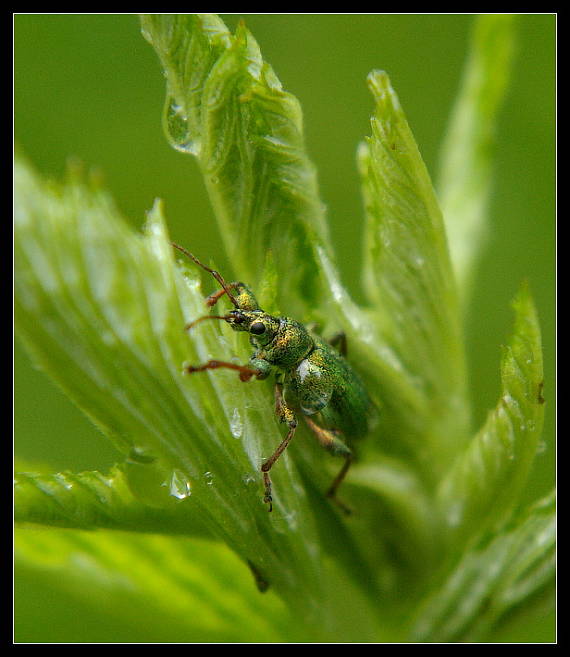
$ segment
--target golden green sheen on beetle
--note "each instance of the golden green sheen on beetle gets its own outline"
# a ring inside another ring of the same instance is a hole
[[[328,342],[296,320],[288,317],[275,317],[261,309],[251,289],[243,282],[226,282],[221,275],[203,264],[187,250],[173,243],[175,247],[212,275],[222,288],[205,299],[207,306],[213,307],[224,294],[235,307],[224,315],[208,315],[199,318],[186,327],[190,328],[207,319],[224,320],[233,330],[247,333],[254,351],[247,365],[237,365],[231,362],[215,360],[196,366],[187,366],[184,371],[191,373],[222,368],[236,370],[242,383],[254,377],[261,380],[274,375],[275,411],[279,419],[288,426],[288,433],[272,454],[261,466],[264,485],[264,500],[271,512],[273,505],[272,485],[269,472],[289,444],[296,430],[298,413],[303,418],[321,445],[333,454],[344,456],[344,464],[325,494],[346,512],[350,511],[335,495],[351,464],[353,455],[350,445],[353,440],[363,437],[368,431],[371,402],[363,382],[341,353],[346,351],[346,339],[342,333]]]

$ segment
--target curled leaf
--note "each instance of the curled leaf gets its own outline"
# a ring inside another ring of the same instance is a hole
[[[524,285],[514,300],[515,322],[513,334],[503,353],[501,364],[502,394],[495,408],[489,415],[486,422],[442,481],[439,490],[439,503],[450,534],[457,540],[458,535],[473,534],[477,530],[505,520],[512,511],[527,477],[537,451],[544,418],[543,374],[540,330],[535,308],[528,287]]]

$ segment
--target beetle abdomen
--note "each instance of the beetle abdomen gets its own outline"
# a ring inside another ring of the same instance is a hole
[[[370,400],[362,382],[358,376],[342,356],[326,343],[319,341],[313,351],[299,363],[286,379],[285,394],[289,401],[307,415],[314,415],[318,412],[325,428],[340,430],[348,439],[361,437],[368,432],[368,416],[370,408]]]

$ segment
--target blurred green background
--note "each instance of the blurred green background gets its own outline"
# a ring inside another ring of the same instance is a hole
[[[203,257],[214,256],[223,272],[229,270],[196,162],[168,146],[160,126],[165,84],[155,52],[141,36],[137,15],[27,15],[14,16],[15,54],[15,141],[43,174],[60,178],[70,155],[104,171],[106,184],[125,216],[134,227],[140,227],[156,196],[164,199],[172,237]],[[345,283],[358,299],[362,209],[355,159],[357,143],[368,133],[372,101],[364,80],[373,67],[388,71],[432,177],[436,180],[439,151],[466,55],[473,15],[245,15],[221,15],[232,30],[242,16],[286,89],[298,97],[303,107],[308,151],[318,168],[322,198],[326,203],[339,264]],[[525,496],[529,502],[550,489],[554,478],[555,324],[555,15],[522,15],[517,19],[518,41],[512,81],[499,122],[494,180],[491,239],[482,255],[474,299],[468,313],[467,334],[476,426],[481,423],[498,397],[500,345],[504,343],[512,325],[511,300],[523,278],[528,278],[539,310],[544,340],[547,412],[544,440]],[[34,369],[18,343],[15,348],[15,460],[52,470],[107,469],[116,459],[115,450],[51,382]],[[81,616],[85,621],[68,640],[88,641],[103,621],[86,613],[61,593],[46,590],[32,578],[25,576],[16,582],[16,640],[62,640],[55,626],[64,618]]]

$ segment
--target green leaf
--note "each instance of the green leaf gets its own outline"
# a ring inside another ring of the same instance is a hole
[[[409,452],[432,481],[458,451],[466,438],[469,414],[466,392],[465,362],[454,281],[448,255],[442,219],[430,179],[398,99],[386,74],[378,71],[370,74],[368,80],[375,102],[371,136],[359,148],[359,163],[362,180],[366,214],[364,245],[363,282],[371,304],[370,310],[364,312],[353,306],[330,273],[329,281],[339,307],[338,312],[352,323],[352,334],[358,335],[357,355],[379,384],[379,394],[385,419],[384,434],[390,437],[390,442],[408,447]]]
[[[128,228],[107,193],[72,170],[66,185],[45,182],[18,158],[15,169],[16,325],[35,363],[51,376],[121,451],[126,461],[108,473],[19,474],[16,478],[16,520],[27,525],[18,531],[17,563],[26,573],[106,608],[126,625],[144,624],[156,640],[205,641],[429,641],[478,640],[552,587],[553,518],[550,499],[505,524],[515,510],[539,440],[543,411],[540,333],[531,295],[524,287],[515,301],[515,331],[502,359],[503,395],[487,422],[471,442],[460,305],[438,201],[403,111],[386,73],[373,72],[368,80],[375,102],[371,135],[358,151],[366,218],[362,275],[367,308],[357,306],[339,280],[313,168],[305,150],[299,101],[285,92],[243,23],[233,36],[214,14],[141,16],[143,32],[160,57],[167,83],[164,125],[172,146],[198,159],[234,272],[253,286],[266,309],[321,323],[324,335],[343,329],[348,337],[350,361],[362,376],[381,413],[343,487],[357,513],[345,522],[323,498],[332,459],[313,443],[303,445],[304,427],[274,470],[275,511],[270,515],[262,501],[260,465],[284,437],[275,416],[272,389],[263,382],[243,384],[228,370],[185,377],[184,366],[218,358],[246,362],[250,351],[244,338],[211,321],[185,333],[184,325],[206,313],[196,267],[174,261],[160,202],[150,211],[143,236]],[[481,225],[488,183],[469,186],[469,176],[488,182],[489,158],[479,151],[489,140],[478,124],[493,120],[503,89],[507,55],[500,57],[496,79],[466,87],[456,136],[469,153],[469,170],[444,178],[444,189],[472,200],[474,224]],[[505,53],[491,35],[502,18],[482,19],[468,80],[491,76],[490,54]],[[472,268],[477,239],[464,270]],[[458,154],[449,146],[449,163]]]
[[[299,320],[318,319],[324,334],[345,330],[349,342],[351,363],[365,375],[382,413],[382,435],[388,436],[398,456],[406,453],[404,446],[409,445],[414,457],[423,463],[430,480],[438,473],[433,461],[444,464],[445,440],[457,450],[465,427],[461,349],[455,342],[448,352],[436,354],[441,367],[430,373],[428,382],[417,353],[426,356],[423,344],[408,357],[415,370],[409,371],[394,343],[400,324],[389,336],[378,330],[393,308],[365,311],[355,305],[340,282],[322,222],[323,207],[318,197],[313,167],[306,154],[302,137],[302,117],[297,100],[282,90],[250,34],[241,23],[233,37],[218,19],[210,15],[178,16],[151,15],[141,17],[143,33],[157,51],[167,79],[166,130],[172,145],[198,158],[231,262],[241,280],[258,281],[272,272],[279,306],[291,316],[305,308],[298,316]],[[377,99],[377,124],[403,126],[413,157],[407,166],[412,177],[408,195],[421,195],[419,203],[429,206],[423,215],[408,217],[401,233],[428,232],[418,236],[418,251],[426,260],[426,272],[435,271],[436,286],[430,293],[437,302],[432,308],[422,301],[430,280],[412,289],[403,302],[408,303],[412,294],[425,312],[426,327],[415,331],[413,344],[426,341],[424,333],[442,330],[447,334],[455,329],[452,283],[441,222],[431,184],[399,105]],[[386,484],[380,488],[391,505],[401,498],[401,492]],[[413,285],[413,275],[402,266],[395,277],[405,276],[405,285]],[[447,338],[436,335],[436,343],[427,355],[435,362],[434,353]],[[316,458],[308,467],[312,480],[319,480]],[[396,471],[388,481],[397,483],[402,464],[392,459]],[[442,389],[441,396],[434,405],[432,380]],[[383,140],[381,130],[374,133],[373,145]],[[376,81],[382,76],[371,76],[371,86],[374,92]],[[393,203],[394,192],[387,189],[388,202]],[[396,321],[408,326],[404,313]],[[422,187],[419,193],[413,187],[417,178]],[[373,165],[380,170],[385,163],[378,160]],[[405,337],[411,336],[415,326],[410,325]],[[434,223],[426,232],[422,223]],[[299,278],[291,284],[291,273]],[[417,480],[412,487],[422,487]]]
[[[327,226],[324,220],[324,210],[318,194],[315,169],[305,153],[301,108],[296,98],[283,90],[271,67],[262,58],[258,44],[242,22],[233,36],[218,17],[212,14],[170,15],[141,15],[142,33],[156,50],[165,72],[167,87],[164,124],[169,141],[175,148],[195,155],[200,165],[229,258],[239,276],[256,287],[259,282],[268,246],[272,249],[279,277],[280,300],[298,306],[301,298],[310,308],[319,298],[318,277],[314,254],[315,242],[330,252]]]
[[[320,558],[313,515],[296,472],[285,455],[274,474],[275,510],[271,517],[262,501],[260,463],[281,441],[268,386],[245,386],[229,373],[190,377],[181,374],[184,361],[201,362],[220,354],[220,330],[194,331],[190,340],[183,330],[188,321],[204,314],[203,298],[196,279],[184,278],[176,268],[158,203],[150,214],[144,237],[127,228],[107,195],[75,178],[63,187],[42,182],[23,161],[17,161],[15,173],[16,220],[15,225],[16,287],[15,324],[35,363],[50,375],[131,460],[148,463],[149,475],[143,501],[164,505],[164,482],[198,522],[263,572],[271,573],[271,584],[286,596],[299,587],[307,592],[302,599],[310,606],[319,587]],[[225,343],[244,362],[248,356],[245,344]],[[162,532],[180,532],[179,521],[169,528],[166,514]]]
[[[313,166],[305,152],[300,103],[284,90],[263,58],[255,41],[242,23],[232,36],[218,18],[210,14],[141,16],[143,33],[160,57],[167,81],[166,130],[172,145],[198,158],[231,263],[241,279],[257,284],[269,250],[273,254],[280,304],[293,316],[317,318],[327,332],[346,331],[354,362],[367,369],[371,382],[382,381],[376,395],[385,417],[386,434],[401,436],[417,459],[429,464],[429,477],[438,473],[432,466],[435,455],[443,468],[464,440],[468,419],[465,395],[465,372],[455,290],[440,213],[429,178],[398,101],[385,74],[375,73],[369,79],[376,103],[372,137],[360,156],[367,206],[368,224],[365,251],[365,278],[374,308],[370,314],[356,307],[339,280],[329,242]],[[383,239],[396,245],[380,254],[378,246]]]
[[[137,629],[141,640],[165,642],[215,642],[282,641],[294,632],[288,613],[279,598],[270,592],[263,596],[259,595],[252,575],[228,548],[214,541],[122,532],[92,532],[73,530],[19,528],[16,532],[15,558],[19,571],[28,572],[51,587],[62,588],[74,597],[87,593],[88,604],[119,621],[124,633]]]
[[[122,468],[116,467],[107,475],[95,471],[78,473],[63,472],[49,475],[20,472],[16,475],[14,492],[15,506],[14,518],[16,522],[31,522],[48,526],[89,529],[101,528],[127,530],[138,532],[177,533],[189,535],[202,535],[206,532],[198,522],[197,515],[176,497],[176,480],[172,473],[160,472],[155,468],[149,468],[147,464],[129,462]],[[145,499],[148,489],[155,489],[159,491]],[[153,473],[158,477],[158,482],[150,480]],[[158,496],[162,490],[162,500]],[[138,496],[133,494],[133,488]]]
[[[498,115],[508,86],[514,49],[514,15],[489,14],[476,17],[468,59],[464,72],[460,91],[456,100],[442,149],[438,189],[450,246],[450,250],[459,288],[464,300],[468,299],[477,260],[489,234],[488,217],[489,198],[492,187],[492,163]]]
[[[438,495],[439,501],[450,537],[450,545],[459,546],[458,537],[503,521],[510,514],[527,477],[538,447],[544,419],[543,376],[541,337],[536,311],[528,287],[524,285],[514,301],[515,319],[514,332],[508,345],[504,348],[501,365],[502,393],[496,407],[489,415],[484,425],[441,482]]]
[[[521,513],[505,528],[499,533],[485,538],[463,554],[443,583],[433,587],[434,593],[429,595],[419,608],[409,640],[424,642],[466,642],[482,640],[498,625],[503,622],[522,604],[529,605],[533,598],[551,605],[555,571],[555,546],[556,530],[555,497],[552,493]]]

